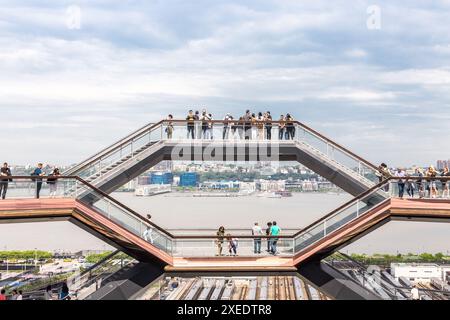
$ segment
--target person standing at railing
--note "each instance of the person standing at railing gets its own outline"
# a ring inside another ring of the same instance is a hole
[[[257,117],[256,117],[254,121],[255,121],[257,130],[257,140],[263,140],[264,138],[264,117],[262,113],[263,112],[259,112]]]
[[[212,115],[210,112],[208,115],[208,133],[209,131],[208,135],[209,139],[213,140],[214,138],[214,132],[213,128],[214,128],[213,120],[214,120]]]
[[[398,179],[397,183],[398,185],[398,194],[399,198],[403,199],[405,187],[405,179]],[[400,178],[404,178],[406,177],[406,173],[405,172],[402,168],[398,168],[395,173],[394,176]]]
[[[255,236],[259,236],[263,235],[263,232],[261,228],[257,222],[255,222],[253,227],[252,228],[252,235]],[[260,254],[261,252],[261,238],[254,238],[254,254]]]
[[[417,189],[419,196],[419,198],[423,198],[425,195],[424,182],[422,178],[423,176],[423,171],[421,168],[417,168],[415,169],[415,173],[414,175],[419,178],[416,182]]]
[[[285,118],[283,114],[281,115],[280,115],[278,127],[278,138],[279,140],[283,140],[285,133],[285,126],[286,126],[285,122]]]
[[[237,256],[238,239],[237,238],[233,238],[232,239],[231,234],[227,234],[228,246],[229,255],[232,256]]]
[[[233,118],[230,113],[227,113],[223,120],[223,131],[222,138],[223,140],[227,140],[229,139],[230,125],[234,127],[235,126],[231,123],[229,122],[233,120]],[[235,129],[234,130],[235,132]]]
[[[39,199],[40,197],[40,193],[42,186],[43,181],[41,177],[44,176],[45,176],[46,173],[41,169],[43,169],[43,165],[42,163],[38,163],[37,168],[35,168],[35,169],[31,175],[36,177],[38,178],[33,178],[33,180],[36,184],[36,198]]]
[[[270,111],[267,111],[264,115],[265,126],[266,134],[266,138],[267,140],[271,140],[272,134],[271,136],[272,128],[272,117]]]
[[[246,110],[246,112],[243,117],[244,122],[244,126],[245,140],[249,140],[251,139],[252,131],[252,116],[250,112],[250,110]]]
[[[450,197],[450,191],[449,193],[450,187],[450,181],[441,180],[442,188],[442,198],[449,197]],[[450,174],[448,166],[445,166],[441,174],[441,177],[450,177]]]
[[[167,139],[171,140],[173,136],[173,132],[174,128],[172,120],[173,120],[173,115],[171,114],[169,114],[167,120],[168,120],[166,129],[165,130],[167,135]]]
[[[266,232],[266,236],[270,236],[271,229],[272,225],[272,222],[268,222],[267,225]],[[267,249],[266,251],[270,253],[271,251],[271,240],[270,238],[266,238],[267,240]]]
[[[434,166],[430,166],[427,171],[426,174],[429,192],[430,192],[430,197],[432,198],[436,198],[437,194],[437,189],[436,180],[434,179],[437,175],[437,171],[435,170]]]
[[[56,197],[57,191],[57,181],[59,176],[61,176],[60,172],[58,168],[55,168],[51,174],[50,174],[48,179],[47,177],[47,184],[49,185],[50,193],[50,198],[52,198]]]
[[[222,226],[220,226],[216,234],[217,236],[216,242],[217,250],[218,250],[216,256],[222,256],[224,238],[225,234],[225,228]]]
[[[406,177],[407,177],[406,182],[406,191],[408,195],[410,198],[414,198],[414,192],[416,188],[415,184],[413,180],[409,179],[410,175],[407,174]]]
[[[235,125],[236,130],[237,128],[239,139],[242,140],[244,139],[244,117],[240,117],[237,124],[236,122]]]
[[[7,178],[4,178],[0,179],[0,192],[1,198],[3,201],[6,197],[9,182],[13,181],[11,180],[13,179],[7,177],[10,177],[12,175],[11,172],[10,167],[9,169],[8,163],[5,162],[0,170],[0,176],[5,177]]]
[[[200,112],[197,109],[195,112],[194,118],[195,116],[195,139],[202,139],[202,125],[200,120],[201,120]]]
[[[286,116],[286,128],[287,140],[293,140],[295,136],[295,132],[294,119],[289,113]]]
[[[195,135],[194,132],[195,120],[195,116],[193,110],[189,110],[188,114],[186,118],[187,124],[187,138],[191,137],[191,139],[194,139]]]
[[[250,132],[251,130],[250,136],[251,134],[251,139],[253,139],[253,140],[257,138],[257,132],[255,132],[257,125],[257,121],[258,121],[257,117],[255,113],[252,113],[251,116],[251,127]]]
[[[278,254],[277,253],[277,246],[278,238],[275,237],[280,235],[281,230],[277,224],[277,222],[275,221],[273,221],[270,231],[270,236],[271,236],[275,238],[271,238],[271,248],[270,252],[274,255]]]
[[[202,114],[200,117],[201,122],[202,138],[204,139],[208,139],[209,127],[208,119],[209,121],[210,119],[205,109],[204,111],[203,109]]]

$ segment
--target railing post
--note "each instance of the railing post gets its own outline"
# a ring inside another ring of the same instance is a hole
[[[324,226],[324,238],[327,234],[327,230],[326,232],[327,226],[327,224],[325,219],[323,224]]]

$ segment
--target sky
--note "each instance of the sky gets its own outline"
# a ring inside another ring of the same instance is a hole
[[[59,1],[36,1],[0,0],[0,111],[2,115],[0,161],[19,164],[33,164],[39,161],[61,165],[78,162],[147,123],[158,121],[171,112],[177,118],[184,117],[187,109],[205,106],[218,120],[228,112],[238,116],[248,108],[255,112],[269,110],[276,116],[290,111],[296,118],[374,163],[386,162],[391,165],[431,165],[438,159],[450,159],[449,137],[450,133],[450,1],[353,1],[235,0]]]

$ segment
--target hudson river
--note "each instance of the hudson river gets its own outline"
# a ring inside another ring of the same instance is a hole
[[[196,229],[215,229],[221,225],[229,229],[250,229],[254,222],[258,222],[263,225],[268,221],[276,220],[282,229],[299,229],[309,224],[349,200],[350,196],[343,194],[294,193],[293,197],[277,199],[252,196],[242,197],[226,197],[203,198],[174,194],[168,194],[151,197],[136,197],[131,193],[113,193],[114,197],[143,215],[151,213],[153,222],[163,227],[173,229],[177,228]],[[407,222],[391,222],[346,248],[342,251],[365,253],[380,252],[384,253],[409,252],[446,252],[450,250],[450,224]],[[20,224],[10,224],[0,225],[0,250],[27,249],[59,250],[108,249],[107,245],[68,222],[54,222],[50,223]],[[243,230],[239,233],[248,231]]]

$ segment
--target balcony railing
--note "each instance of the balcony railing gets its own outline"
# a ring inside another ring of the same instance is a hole
[[[415,197],[430,197],[426,190],[431,186],[440,183],[444,186],[450,183],[450,177],[427,177],[389,178],[351,200],[310,225],[294,234],[283,234],[276,236],[270,236],[264,235],[252,236],[249,229],[248,235],[238,234],[227,234],[219,236],[215,234],[193,234],[191,230],[190,235],[174,235],[165,230],[103,192],[78,177],[59,176],[54,185],[50,177],[7,177],[13,181],[0,180],[0,184],[8,182],[8,189],[7,198],[20,199],[35,198],[39,188],[41,198],[67,198],[79,201],[115,223],[159,249],[174,257],[212,257],[220,254],[224,255],[235,254],[233,247],[237,243],[236,254],[243,256],[254,256],[269,255],[267,251],[269,244],[276,246],[277,254],[281,256],[294,256],[304,251],[317,242],[342,228],[351,222],[388,200],[385,196],[394,197],[398,194],[398,180],[409,181],[424,190]]]

